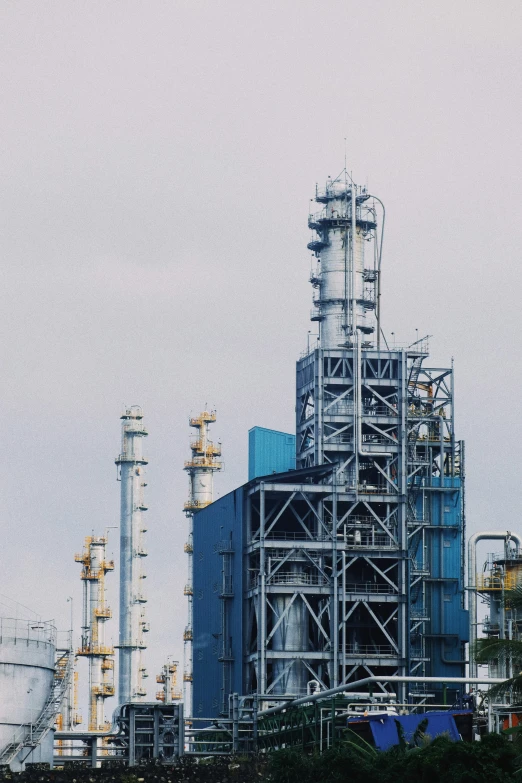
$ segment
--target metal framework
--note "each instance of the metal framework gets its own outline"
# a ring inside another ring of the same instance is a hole
[[[151,629],[145,618],[144,605],[148,601],[143,593],[142,582],[146,575],[143,571],[142,562],[147,555],[144,543],[144,534],[147,530],[143,514],[147,509],[144,497],[145,480],[144,467],[147,463],[142,451],[143,438],[148,434],[142,423],[143,415],[140,406],[132,406],[124,411],[122,417],[122,451],[115,461],[119,468],[118,478],[121,482],[120,547],[120,594],[118,698],[120,704],[144,700],[146,690],[143,681],[148,674],[142,662],[142,651],[147,648],[143,636]]]
[[[382,237],[377,230],[377,200],[352,183],[345,173],[317,194],[316,200],[326,206],[308,222],[317,235],[308,245],[318,261],[310,281],[316,290],[312,319],[320,323],[319,345],[297,363],[297,400],[296,404],[297,468],[295,474],[256,482],[250,489],[247,503],[246,628],[246,693],[257,691],[261,698],[303,695],[312,683],[323,690],[367,676],[427,675],[435,653],[444,660],[450,638],[445,629],[444,601],[459,580],[445,570],[443,535],[451,535],[444,517],[448,499],[461,498],[463,448],[455,439],[453,423],[453,369],[424,367],[428,352],[426,338],[404,348],[380,348],[379,290]],[[459,542],[459,568],[463,574],[463,550]],[[451,662],[463,668],[461,655]]]
[[[194,418],[189,418],[189,425],[197,430],[198,436],[189,443],[192,453],[192,459],[185,462],[184,467],[189,476],[189,500],[183,505],[188,522],[188,538],[184,548],[188,562],[188,575],[183,594],[187,597],[187,623],[184,632],[183,698],[186,718],[192,716],[193,644],[193,516],[213,502],[213,473],[222,469],[222,463],[216,458],[221,456],[221,444],[214,444],[209,437],[209,424],[216,422],[216,411],[204,411]]]
[[[106,645],[105,638],[105,624],[112,616],[112,612],[106,601],[105,576],[108,571],[114,570],[114,561],[107,561],[106,554],[107,537],[87,536],[85,540],[83,552],[75,555],[75,561],[82,564],[81,578],[83,582],[83,615],[81,645],[76,655],[86,657],[89,662],[89,702],[88,725],[89,731],[104,731],[109,725],[106,721],[104,704],[106,699],[114,695],[115,691],[113,678],[114,666],[114,648]]]

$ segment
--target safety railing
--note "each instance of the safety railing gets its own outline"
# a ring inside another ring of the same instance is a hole
[[[351,548],[375,549],[395,549],[399,548],[397,543],[389,536],[385,534],[368,533],[351,529],[343,538],[344,543]]]
[[[363,415],[368,416],[377,416],[398,417],[398,411],[389,407],[385,405],[379,405],[375,406],[363,405],[362,410]]]
[[[329,584],[329,580],[323,574],[314,574],[299,572],[284,572],[278,571],[267,579],[267,584],[285,584],[308,585],[320,586]]]
[[[352,402],[347,402],[341,401],[324,407],[323,413],[325,416],[332,415],[353,415],[354,411],[354,406]]]
[[[346,593],[358,593],[365,594],[363,593],[376,594],[398,594],[398,589],[387,583],[379,583],[368,582],[364,583],[350,583],[346,584]]]
[[[14,618],[8,618],[4,617],[0,619],[0,644],[5,640],[20,642],[56,645],[56,628],[50,623],[46,621],[32,620],[25,620]]]
[[[366,645],[348,644],[346,647],[346,653],[350,655],[372,656],[387,657],[398,657],[398,652],[392,645]]]
[[[304,531],[293,532],[283,531],[277,531],[273,530],[265,536],[266,540],[275,540],[302,541],[306,540],[311,541],[320,541],[331,540],[331,536],[324,533],[324,531],[316,535],[312,530],[310,536]]]
[[[493,591],[510,590],[515,589],[520,582],[515,572],[509,572],[501,575],[497,575],[477,574],[476,581],[476,587],[477,591]]]

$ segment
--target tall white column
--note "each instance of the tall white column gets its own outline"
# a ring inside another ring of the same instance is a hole
[[[121,482],[120,548],[120,599],[118,695],[119,704],[140,701],[146,694],[142,679],[144,674],[141,655],[146,647],[142,633],[148,628],[144,618],[144,606],[146,599],[143,594],[142,581],[145,577],[142,568],[142,559],[146,554],[143,543],[143,535],[146,529],[142,516],[146,508],[144,501],[144,467],[148,461],[143,457],[142,448],[143,438],[148,434],[142,423],[143,414],[140,406],[132,406],[122,414],[122,450],[115,463],[120,467],[119,477]]]

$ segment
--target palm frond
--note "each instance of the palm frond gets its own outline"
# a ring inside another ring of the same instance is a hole
[[[503,697],[509,694],[512,705],[519,704],[522,702],[522,672],[514,677],[508,679],[501,683],[491,686],[488,691],[489,699],[495,699],[499,697]]]
[[[496,661],[504,662],[508,661],[512,661],[513,665],[522,669],[522,641],[506,639],[499,639],[493,638],[491,639],[479,639],[476,644],[473,653],[477,663],[486,663]]]
[[[372,757],[376,756],[378,752],[376,748],[351,729],[348,728],[346,732],[347,734],[352,735],[356,739],[352,740],[346,740],[346,744],[352,747],[356,750],[363,755],[367,757]]]

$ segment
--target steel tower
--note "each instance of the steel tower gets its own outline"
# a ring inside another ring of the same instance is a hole
[[[221,456],[221,444],[216,445],[209,439],[209,425],[217,420],[215,411],[203,411],[198,417],[189,419],[189,425],[198,431],[197,439],[191,441],[190,447],[192,452],[192,457],[190,461],[185,462],[184,468],[189,476],[189,499],[184,505],[184,510],[188,520],[188,538],[184,548],[188,558],[188,578],[184,590],[188,603],[188,621],[184,633],[184,652],[183,697],[186,717],[192,716],[192,698],[193,662],[192,653],[193,631],[193,516],[213,502],[213,473],[222,469],[222,463],[215,458]]]
[[[143,535],[147,530],[143,515],[147,508],[144,499],[144,467],[147,463],[142,452],[143,438],[148,434],[142,423],[143,413],[139,405],[127,408],[122,416],[122,451],[115,461],[119,468],[119,478],[121,486],[120,547],[120,601],[118,698],[120,704],[139,701],[147,694],[142,679],[148,675],[142,663],[142,650],[146,648],[144,633],[150,629],[145,619],[144,606],[147,600],[143,595],[142,581],[145,577],[142,567],[142,560],[147,554],[144,545]]]
[[[106,603],[105,574],[114,569],[114,562],[106,560],[106,551],[107,537],[88,536],[85,540],[83,552],[75,555],[75,561],[82,564],[81,578],[83,582],[83,615],[81,645],[76,655],[88,657],[89,663],[89,702],[88,731],[103,731],[110,727],[105,718],[104,703],[106,698],[114,696],[115,691],[113,679],[114,661],[114,648],[107,646],[105,640],[105,623],[113,615]]]
[[[306,694],[307,684],[315,680],[323,690],[369,675],[423,675],[446,670],[464,675],[463,645],[467,632],[467,614],[464,610],[463,450],[453,431],[453,368],[426,368],[427,340],[419,340],[406,347],[388,346],[380,329],[380,292],[382,237],[378,219],[385,212],[381,201],[353,183],[346,172],[315,193],[322,210],[309,216],[314,269],[310,278],[316,294],[311,319],[319,324],[319,343],[297,363],[296,430],[296,472],[257,480],[249,490],[246,510],[248,571],[247,608],[246,692],[256,691],[264,697]]]

